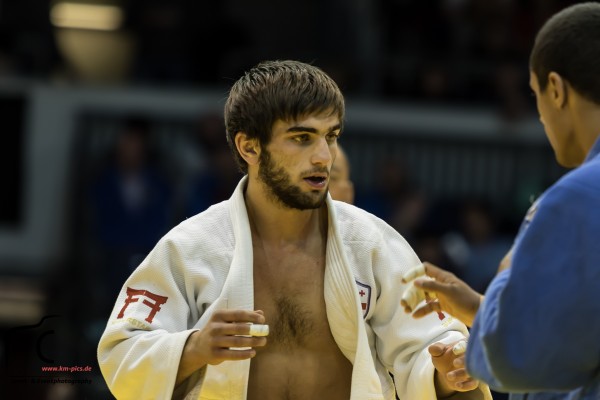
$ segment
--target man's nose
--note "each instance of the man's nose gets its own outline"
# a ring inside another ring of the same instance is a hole
[[[316,144],[316,149],[311,161],[315,164],[327,165],[332,162],[333,156],[329,144],[325,138],[320,138]]]

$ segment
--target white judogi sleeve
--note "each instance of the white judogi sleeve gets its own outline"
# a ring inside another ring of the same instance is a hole
[[[117,300],[108,325],[102,337],[99,348],[99,365],[111,391],[118,399],[132,399],[171,398],[175,385],[175,380],[183,347],[190,333],[187,322],[190,313],[185,294],[181,289],[183,285],[183,276],[177,273],[173,274],[173,268],[182,268],[172,262],[179,257],[170,253],[168,243],[160,242],[139,269],[127,281]],[[159,298],[158,302],[153,299]]]
[[[126,281],[118,297],[98,347],[98,359],[101,371],[113,395],[120,400],[134,399],[139,400],[170,399],[174,397],[175,382],[182,350],[189,335],[204,324],[210,313],[209,306],[215,303],[221,292],[230,267],[234,244],[227,201],[183,222],[163,237],[148,256]],[[188,389],[186,384],[177,390],[183,396]],[[204,371],[195,375],[196,380]]]

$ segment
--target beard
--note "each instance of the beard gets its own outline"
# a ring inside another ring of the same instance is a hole
[[[281,167],[277,165],[272,159],[270,152],[263,150],[260,155],[260,162],[258,174],[259,179],[265,184],[269,196],[276,202],[289,208],[301,210],[316,209],[321,207],[325,202],[327,191],[312,193],[305,193],[297,186],[292,184],[290,175]]]

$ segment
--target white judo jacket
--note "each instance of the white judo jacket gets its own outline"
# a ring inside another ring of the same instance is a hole
[[[253,310],[253,258],[250,227],[243,194],[247,178],[243,178],[231,198],[183,222],[166,234],[125,283],[119,295],[98,347],[98,360],[103,375],[111,391],[118,400],[145,399],[245,400],[251,360],[224,362],[220,365],[204,367],[175,389],[175,381],[182,350],[188,336],[205,325],[213,312],[221,308]],[[427,347],[438,340],[449,344],[468,335],[465,325],[448,316],[442,321],[434,314],[418,320],[405,313],[399,304],[406,285],[400,281],[404,272],[421,262],[403,238],[382,220],[354,206],[333,200],[328,196],[327,203],[329,218],[324,289],[327,314],[332,334],[341,351],[353,363],[351,400],[393,400],[396,390],[401,400],[435,400],[436,396],[433,381],[434,368]],[[481,386],[474,398],[491,399],[487,387]],[[388,371],[394,375],[395,387],[389,375]]]

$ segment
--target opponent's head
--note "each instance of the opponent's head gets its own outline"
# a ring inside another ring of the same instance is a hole
[[[554,15],[543,26],[537,35],[530,57],[531,86],[536,95],[538,108],[546,133],[560,164],[567,166],[575,166],[582,162],[585,156],[585,152],[578,143],[576,128],[573,118],[574,113],[569,111],[568,104],[572,109],[577,100],[576,96],[592,104],[600,106],[600,76],[598,72],[600,64],[600,3],[582,3],[567,8]]]
[[[303,116],[314,114],[331,113],[343,121],[345,109],[343,95],[335,82],[319,68],[302,62],[286,60],[287,61],[269,61],[258,64],[243,75],[231,88],[224,110],[225,123],[228,143],[242,172],[247,174],[248,166],[236,147],[235,138],[237,134],[243,133],[250,139],[256,139],[262,149],[269,143],[274,123],[278,120],[291,121]]]
[[[550,73],[555,72],[568,81],[573,88],[586,98],[600,105],[600,79],[598,73],[600,66],[600,3],[593,3],[589,2],[575,5],[564,9],[553,16],[545,23],[536,36],[535,43],[530,56],[530,69],[536,75],[540,89],[544,91],[547,87]]]

